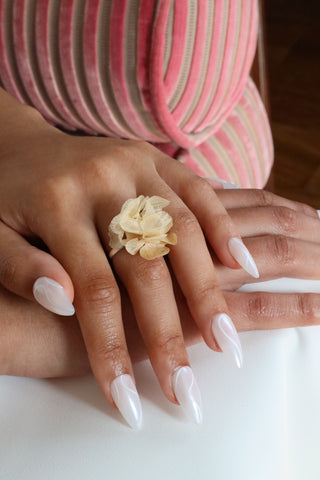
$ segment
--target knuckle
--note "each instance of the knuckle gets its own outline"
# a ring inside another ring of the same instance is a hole
[[[151,261],[149,261],[142,259],[138,261],[135,269],[134,270],[134,278],[140,283],[148,284],[148,288],[158,288],[165,283],[168,279],[168,271],[165,263],[162,258],[158,258]]]
[[[0,281],[3,285],[8,287],[15,284],[15,281],[17,277],[17,267],[18,263],[16,258],[11,255],[11,256],[0,257]]]
[[[51,177],[44,180],[38,187],[35,193],[35,200],[37,205],[41,204],[46,213],[50,213],[50,217],[60,218],[63,217],[68,209],[72,208],[75,189],[75,183],[71,176],[65,174],[65,175]]]
[[[83,166],[83,171],[82,173],[85,179],[97,180],[97,181],[108,178],[107,171],[108,167],[108,163],[103,155],[95,154],[96,155],[91,155],[85,159]],[[116,152],[117,148],[113,147]]]
[[[271,300],[269,296],[263,296],[260,294],[252,296],[249,300],[247,304],[247,314],[250,320],[251,318],[255,322],[260,318],[265,318],[270,316],[272,312],[272,305]]]
[[[317,210],[313,207],[304,203],[293,201],[294,208],[299,212],[304,215],[314,217],[318,219],[319,217]]]
[[[143,160],[143,167],[147,166],[149,167],[154,164],[155,159],[163,154],[153,146],[147,142],[143,140],[132,140],[127,144],[125,149],[122,148],[121,157],[127,156],[129,163],[136,165],[141,168],[141,163]]]
[[[292,264],[296,260],[297,254],[295,246],[294,240],[288,237],[281,235],[276,235],[271,238],[271,253],[275,261],[283,265],[287,265]]]
[[[163,354],[167,355],[174,354],[182,348],[184,349],[184,341],[181,333],[165,331],[155,337],[153,341],[153,348],[159,350]]]
[[[208,182],[204,179],[201,177],[197,175],[192,175],[190,181],[186,183],[186,188],[188,193],[194,195],[199,195],[199,194],[207,196],[208,195],[212,196],[213,192],[212,188]]]
[[[289,208],[285,207],[279,207],[273,209],[273,216],[275,220],[280,231],[286,234],[293,234],[297,231],[298,225],[297,213],[293,210]]]
[[[198,222],[196,218],[190,211],[186,210],[181,210],[183,211],[178,211],[175,216],[174,223],[175,230],[183,232],[184,235],[192,235],[199,232],[200,231],[200,227]]]
[[[100,306],[106,311],[113,307],[116,302],[120,302],[120,294],[117,286],[108,279],[102,276],[95,276],[89,278],[85,283],[85,287],[83,293],[86,303],[91,304],[96,311]]]
[[[212,299],[217,297],[220,291],[220,287],[215,283],[209,283],[211,284],[206,283],[208,284],[198,286],[198,287],[194,292],[194,297],[190,299],[192,302],[200,304],[208,304],[208,302],[212,302]]]
[[[274,204],[274,197],[272,193],[265,190],[260,189],[255,191],[255,194],[257,197],[258,202],[260,206],[270,206]]]
[[[316,322],[314,323],[319,323],[320,313],[319,302],[315,294],[307,293],[298,293],[296,297],[297,303],[297,308],[300,316],[305,317],[309,323]]]
[[[109,334],[103,336],[103,340],[99,339],[99,341],[94,345],[92,349],[92,353],[89,355],[93,360],[99,364],[102,362],[111,364],[114,371],[119,366],[126,364],[127,355],[127,351],[125,345],[121,341],[117,335],[109,331]]]

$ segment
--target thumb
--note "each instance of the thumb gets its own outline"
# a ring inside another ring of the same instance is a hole
[[[49,311],[61,315],[70,316],[76,313],[72,304],[74,295],[74,291],[72,282],[68,274],[57,260],[49,254],[31,245],[18,233],[0,221],[0,283],[8,290],[24,298],[31,300],[36,301]]]

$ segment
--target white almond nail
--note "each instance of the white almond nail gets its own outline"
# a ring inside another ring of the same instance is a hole
[[[317,210],[317,212],[320,219],[320,210]]]
[[[223,179],[212,177],[204,177],[215,181],[216,181],[222,185],[223,187],[223,189],[239,189],[240,187],[234,183]]]
[[[255,278],[259,278],[259,274],[258,269],[254,260],[247,248],[242,241],[238,238],[234,237],[229,240],[228,245],[231,254],[234,258],[241,266],[245,271]]]
[[[184,410],[187,416],[197,424],[202,424],[202,404],[200,391],[191,368],[187,366],[178,369],[175,373],[173,377],[173,388],[177,399],[179,403]]]
[[[34,297],[38,303],[48,310],[59,315],[67,316],[71,316],[76,312],[64,289],[59,283],[47,277],[40,277],[34,282],[33,289],[33,293]]]
[[[137,430],[141,428],[142,424],[142,409],[140,399],[134,383],[132,378],[129,374],[124,374],[114,379],[111,385],[111,393],[113,400],[117,407],[120,412],[131,428]]]
[[[214,336],[223,352],[226,353],[228,352],[232,354],[235,360],[238,367],[241,368],[243,362],[243,358],[242,349],[239,337],[236,329],[230,317],[226,314],[222,313],[223,314],[218,314],[213,318],[212,325],[212,331]]]

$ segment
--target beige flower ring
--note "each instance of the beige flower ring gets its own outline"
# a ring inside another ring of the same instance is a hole
[[[171,216],[163,210],[171,202],[159,196],[154,196],[150,197],[141,195],[133,199],[128,199],[122,206],[120,214],[114,217],[110,223],[108,230],[109,238],[109,245],[111,249],[109,256],[114,256],[118,251],[124,247],[130,255],[134,255],[139,252],[144,259],[151,260],[166,255],[170,250],[166,244],[176,245],[177,241],[177,234],[169,232],[173,225],[173,220]]]

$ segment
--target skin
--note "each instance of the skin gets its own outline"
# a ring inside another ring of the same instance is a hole
[[[320,221],[316,211],[310,207],[283,199],[267,192],[256,190],[218,190],[218,195],[254,256],[261,274],[261,282],[282,276],[311,279],[318,279],[320,266]],[[15,295],[0,287],[0,321],[2,334],[0,338],[0,373],[10,375],[20,375],[36,377],[48,377],[81,375],[89,372],[91,368],[79,325],[75,316],[71,318],[60,317],[45,310],[38,305]],[[212,253],[218,277],[224,296],[237,328],[240,331],[294,327],[320,324],[320,295],[299,293],[287,294],[258,292],[254,293],[242,293],[236,291],[240,286],[254,280],[242,270],[234,271],[224,266]],[[133,362],[146,358],[148,354],[137,324],[129,298],[125,290],[121,286],[124,326],[130,355]],[[190,345],[201,341],[201,334],[192,317],[178,283],[174,281],[175,296],[178,307],[186,345]]]
[[[133,375],[131,358],[127,348],[121,306],[122,299],[116,276],[120,279],[130,297],[134,313],[150,359],[168,400],[175,401],[172,385],[172,375],[177,368],[189,364],[172,283],[172,274],[176,278],[194,320],[207,344],[212,348],[217,348],[211,329],[212,318],[219,313],[229,313],[228,306],[222,293],[208,247],[214,250],[223,264],[234,269],[240,268],[227,249],[228,239],[241,236],[212,187],[186,167],[168,157],[147,143],[106,138],[74,137],[63,133],[47,124],[33,108],[22,105],[0,88],[0,284],[13,293],[29,301],[33,301],[32,286],[37,278],[47,276],[62,285],[74,306],[92,370],[107,400],[113,404],[110,386],[115,377],[125,374]],[[107,228],[112,218],[119,213],[124,201],[142,195],[159,195],[171,201],[166,210],[173,216],[174,230],[178,237],[178,245],[172,247],[169,257],[171,274],[165,259],[161,258],[148,262],[138,256],[131,257],[123,250],[116,254],[111,265],[106,254],[109,250]],[[35,242],[40,239],[47,247],[47,252],[37,248]]]

